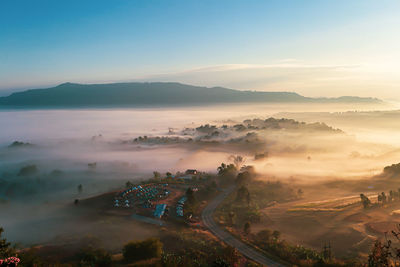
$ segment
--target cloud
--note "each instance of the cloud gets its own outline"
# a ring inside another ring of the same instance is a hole
[[[290,91],[312,97],[336,97],[349,94],[370,97],[377,97],[387,99],[396,99],[400,98],[398,91],[399,80],[398,75],[398,68],[391,67],[383,68],[384,64],[374,64],[366,62],[359,64],[316,64],[292,58],[287,58],[264,64],[242,63],[234,63],[199,66],[182,69],[174,69],[174,66],[168,66],[167,71],[157,70],[150,72],[145,71],[141,74],[123,69],[117,76],[109,75],[103,75],[101,79],[97,77],[89,77],[55,81],[51,85],[67,81],[81,83],[141,82],[178,82],[201,86],[213,87],[219,86],[242,90],[275,91]]]
[[[344,94],[348,94],[349,86],[353,86],[354,82],[358,80],[358,72],[362,66],[354,64],[311,64],[292,59],[285,59],[275,63],[267,64],[248,64],[240,63],[203,66],[166,73],[148,75],[135,79],[135,81],[162,81],[179,82],[209,87],[220,86],[236,89],[243,90],[276,91],[293,91],[308,96],[340,96]]]
[[[343,69],[356,68],[360,65],[316,65],[310,64],[294,63],[294,59],[285,59],[282,63],[274,64],[227,64],[208,66],[191,69],[183,71],[180,73],[203,72],[216,72],[227,71],[239,70],[262,69]]]

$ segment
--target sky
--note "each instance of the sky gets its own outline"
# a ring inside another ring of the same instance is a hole
[[[275,91],[293,91],[308,96],[333,96],[348,95],[371,96],[387,99],[400,99],[400,0],[305,0],[301,1],[295,0],[183,0],[179,1],[127,0],[56,0],[1,0],[0,5],[0,95],[16,89],[50,87],[64,82],[95,83],[137,81],[173,81],[206,86],[222,86],[244,90]]]

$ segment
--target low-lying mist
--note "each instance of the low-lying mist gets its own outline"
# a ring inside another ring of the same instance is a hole
[[[190,169],[214,172],[221,163],[230,161],[230,155],[242,155],[245,159],[245,164],[254,166],[264,179],[288,180],[301,183],[321,182],[327,180],[365,179],[382,172],[383,167],[398,162],[400,151],[397,143],[391,143],[397,132],[386,127],[385,142],[381,142],[382,136],[364,138],[360,133],[379,131],[379,127],[365,120],[359,122],[355,117],[353,127],[338,127],[349,125],[348,118],[335,117],[335,121],[325,121],[319,112],[345,111],[351,109],[345,106],[265,105],[236,105],[169,109],[93,110],[72,110],[0,111],[0,124],[4,126],[0,132],[0,226],[6,227],[6,236],[12,241],[30,244],[49,241],[66,231],[72,234],[82,231],[81,220],[69,211],[75,199],[82,199],[106,192],[123,188],[126,181],[137,181],[151,177],[153,171],[173,173]],[[275,113],[291,111],[289,118],[304,118],[305,124],[300,121],[268,119]],[[296,117],[297,112],[312,111],[318,112]],[[365,105],[359,109],[369,110]],[[82,184],[82,191],[77,190]]]

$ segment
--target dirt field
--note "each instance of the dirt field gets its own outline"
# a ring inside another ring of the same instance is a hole
[[[343,258],[355,256],[360,257],[365,257],[370,250],[373,243],[377,238],[383,238],[385,233],[395,229],[400,222],[400,216],[392,212],[400,209],[400,202],[394,202],[383,206],[365,209],[361,205],[359,195],[341,190],[333,189],[327,191],[324,189],[323,193],[318,194],[318,190],[301,200],[292,202],[274,205],[263,210],[264,218],[263,223],[254,226],[253,231],[258,231],[267,228],[280,231],[284,239],[293,243],[307,246],[319,250],[326,244],[331,244],[334,255]],[[376,202],[378,192],[369,192],[369,196],[372,202]]]

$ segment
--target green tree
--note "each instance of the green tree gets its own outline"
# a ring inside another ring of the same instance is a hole
[[[21,262],[21,266],[36,267],[38,267],[45,266],[45,265],[42,259],[38,254],[38,249],[36,248],[31,248],[26,250],[20,251],[18,257],[20,258]]]
[[[23,167],[19,170],[18,175],[19,176],[29,176],[34,175],[38,173],[38,169],[36,165],[30,165]]]
[[[103,267],[107,267],[112,265],[112,261],[111,254],[106,251],[103,249],[94,249],[90,247],[85,249],[77,255],[79,259],[80,266],[90,266]]]
[[[153,173],[153,177],[155,180],[159,180],[161,176],[161,175],[158,171],[154,171]]]
[[[197,200],[195,196],[195,193],[192,188],[189,187],[186,192],[187,202],[186,200],[185,207],[189,210],[193,210],[197,204]]]
[[[234,180],[236,176],[237,170],[237,169],[234,164],[231,164],[227,165],[224,163],[223,163],[217,168],[218,174],[218,176],[221,178],[222,182],[226,183]]]
[[[361,201],[364,208],[368,208],[371,204],[371,202],[368,197],[363,194],[360,194]]]
[[[172,173],[170,172],[166,172],[166,174],[167,178],[171,178],[172,177]]]
[[[261,213],[258,209],[257,207],[253,208],[248,208],[246,212],[245,213],[246,220],[251,221],[249,222],[257,223],[261,221]]]
[[[0,259],[9,257],[14,256],[15,256],[15,250],[11,247],[11,243],[9,242],[4,238],[2,238],[2,234],[4,233],[4,230],[1,226],[0,229]]]
[[[383,192],[381,193],[382,199],[383,204],[386,204],[387,200],[386,194]]]
[[[159,239],[155,238],[151,238],[141,241],[132,241],[125,245],[123,249],[123,255],[124,259],[128,262],[132,262],[140,260],[144,260],[154,258],[159,258],[161,257],[163,245]]]

